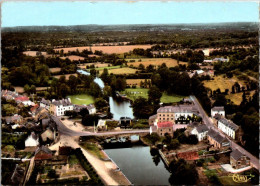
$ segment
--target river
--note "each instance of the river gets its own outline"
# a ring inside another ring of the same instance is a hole
[[[154,159],[150,152],[150,147],[146,146],[135,146],[130,148],[108,149],[104,150],[107,154],[117,165],[120,169],[130,181],[133,185],[169,185],[168,178],[169,180],[170,174],[161,160],[157,155]]]
[[[111,96],[109,99],[110,111],[113,115],[113,119],[118,120],[121,118],[119,117],[127,117],[134,118],[133,113],[133,111],[131,107],[129,106],[131,105],[129,101],[121,101],[119,102],[114,99]],[[104,83],[100,78],[96,77],[94,80],[103,90],[104,87]],[[83,70],[77,70],[80,74],[89,75],[90,75],[90,73]]]

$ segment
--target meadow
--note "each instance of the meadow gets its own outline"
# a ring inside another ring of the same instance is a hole
[[[121,92],[122,94],[126,94],[128,98],[131,98],[129,99],[134,100],[138,98],[139,97],[143,97],[147,99],[148,99],[148,93],[149,89],[143,88],[126,88],[128,89],[124,89],[126,90]],[[165,93],[164,92],[160,100],[163,103],[167,103],[178,102],[182,100],[182,99],[186,97],[185,96],[177,95],[169,95]]]
[[[89,104],[93,104],[94,102],[94,98],[91,96],[87,94],[79,94],[75,95],[71,95],[67,97],[70,98],[73,105],[74,104],[82,105],[84,104],[88,105]]]

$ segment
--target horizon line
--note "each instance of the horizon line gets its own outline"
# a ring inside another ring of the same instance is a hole
[[[8,28],[25,27],[48,27],[55,26],[59,27],[74,26],[87,26],[91,25],[100,26],[112,26],[135,25],[189,25],[210,24],[219,24],[236,23],[257,23],[259,22],[249,21],[237,21],[235,22],[214,22],[196,23],[153,23],[133,24],[135,23],[131,24],[89,24],[71,25],[27,25],[9,26],[1,26],[1,28]]]

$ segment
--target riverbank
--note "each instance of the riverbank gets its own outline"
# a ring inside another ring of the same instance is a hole
[[[97,173],[104,183],[106,185],[129,185],[131,184],[127,178],[125,177],[121,171],[117,171],[117,165],[113,162],[107,156],[107,160],[103,160],[96,157],[89,152],[83,148],[78,144],[79,140],[79,137],[73,137],[69,136],[61,135],[59,141],[55,144],[49,147],[52,150],[56,150],[56,152],[58,152],[59,146],[69,146],[73,148],[81,148],[82,151],[87,160],[88,160]]]

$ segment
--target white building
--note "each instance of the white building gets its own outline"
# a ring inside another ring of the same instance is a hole
[[[225,113],[224,106],[215,106],[217,107],[213,107],[211,110],[211,117],[213,117],[217,114],[219,114],[221,116],[225,117]]]
[[[89,114],[95,114],[96,112],[96,107],[92,104],[88,104],[90,105],[86,105],[87,108],[89,112]]]
[[[48,110],[50,107],[51,101],[47,100],[46,101],[43,97],[42,100],[40,102],[40,107],[46,108]]]
[[[22,103],[27,106],[33,106],[36,104],[30,100],[27,96],[19,96],[15,98],[15,102],[16,100],[17,104]]]
[[[234,139],[235,139],[239,136],[237,136],[239,131],[239,126],[238,126],[234,123],[232,121],[228,120],[225,118],[220,118],[222,119],[218,120],[218,128],[223,132],[230,137]]]
[[[33,131],[29,137],[28,135],[28,137],[25,141],[25,147],[34,147],[39,145],[39,138],[36,136],[34,132]]]
[[[71,102],[70,98],[66,99],[64,99],[56,101],[57,100],[53,100],[50,105],[50,112],[56,116],[64,116],[66,110],[67,111],[72,111],[73,109],[73,104]]]
[[[205,124],[201,124],[203,125],[200,125],[194,128],[191,132],[191,134],[196,135],[198,139],[198,141],[201,141],[207,138],[207,134],[209,130],[207,126]]]

